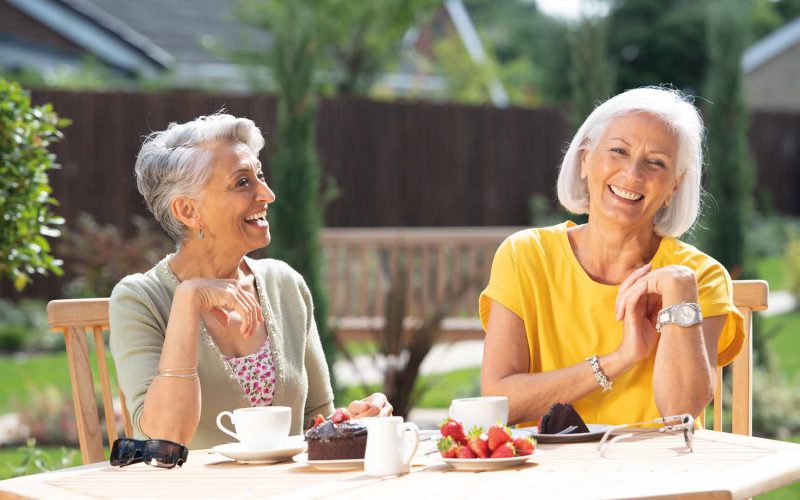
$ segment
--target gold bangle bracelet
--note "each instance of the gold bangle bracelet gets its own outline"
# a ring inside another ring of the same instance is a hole
[[[195,379],[199,378],[197,372],[191,373],[180,374],[174,373],[170,373],[165,371],[159,370],[156,375],[163,377],[170,377],[190,379]]]

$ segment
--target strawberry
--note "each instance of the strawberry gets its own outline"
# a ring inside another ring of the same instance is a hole
[[[457,447],[456,453],[456,457],[462,459],[473,459],[477,458],[476,454],[467,446],[461,446]]]
[[[510,442],[504,442],[495,449],[492,454],[490,458],[507,458],[516,456],[516,451],[513,444]]]
[[[325,421],[324,417],[320,414],[319,414],[314,417],[312,425],[312,429],[320,425],[325,422]]]
[[[350,416],[346,409],[340,408],[335,410],[335,411],[331,418],[331,421],[336,424],[339,424],[345,421],[350,420]]]
[[[512,442],[514,447],[516,451],[518,456],[527,455],[531,455],[535,449],[536,441],[529,437],[524,436],[522,437],[514,438]]]
[[[439,426],[442,437],[452,437],[454,441],[460,444],[467,444],[467,439],[464,432],[463,425],[460,421],[448,417]]]
[[[459,446],[452,437],[447,436],[439,440],[437,446],[443,458],[455,458]]]
[[[472,452],[479,458],[483,459],[489,457],[490,453],[487,440],[486,438],[482,436],[483,429],[478,426],[474,426],[470,432],[469,432],[467,445]]]
[[[498,423],[491,426],[488,430],[488,445],[490,450],[494,451],[501,445],[512,440],[512,436],[508,427]]]

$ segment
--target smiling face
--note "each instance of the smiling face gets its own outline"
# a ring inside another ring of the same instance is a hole
[[[669,202],[679,184],[681,176],[677,166],[678,140],[667,124],[649,113],[634,113],[620,116],[611,120],[592,150],[586,152],[581,159],[581,176],[587,179],[589,191],[589,217],[624,224],[627,228],[646,224],[653,226],[654,218],[659,209]]]
[[[275,196],[265,181],[260,162],[244,144],[220,144],[212,147],[214,173],[203,191],[197,210],[201,227],[204,233],[204,243],[213,245],[225,251],[245,254],[268,245],[271,237],[268,223],[266,219],[268,204],[275,200]]]

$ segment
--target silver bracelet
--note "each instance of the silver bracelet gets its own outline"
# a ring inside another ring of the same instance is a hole
[[[590,363],[596,379],[598,383],[602,388],[602,392],[610,391],[613,387],[613,384],[606,376],[603,372],[599,364],[598,355],[594,355],[584,360],[591,362]]]

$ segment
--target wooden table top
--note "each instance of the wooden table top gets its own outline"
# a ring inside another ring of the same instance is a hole
[[[381,478],[366,476],[363,471],[321,472],[303,464],[291,462],[269,465],[245,465],[236,463],[209,450],[192,451],[186,464],[180,469],[165,470],[138,464],[122,468],[100,463],[53,472],[0,481],[0,498],[32,497],[37,498],[222,498],[278,496],[282,498],[417,498],[421,496],[447,498],[494,498],[517,495],[541,498],[664,498],[676,495],[700,498],[747,498],[800,480],[800,444],[701,430],[696,433],[694,452],[689,454],[680,435],[647,434],[615,443],[604,458],[599,456],[596,443],[538,444],[538,453],[525,465],[499,471],[467,472],[453,470],[431,455],[423,454],[435,444],[431,441],[421,443],[411,474],[397,477]]]

